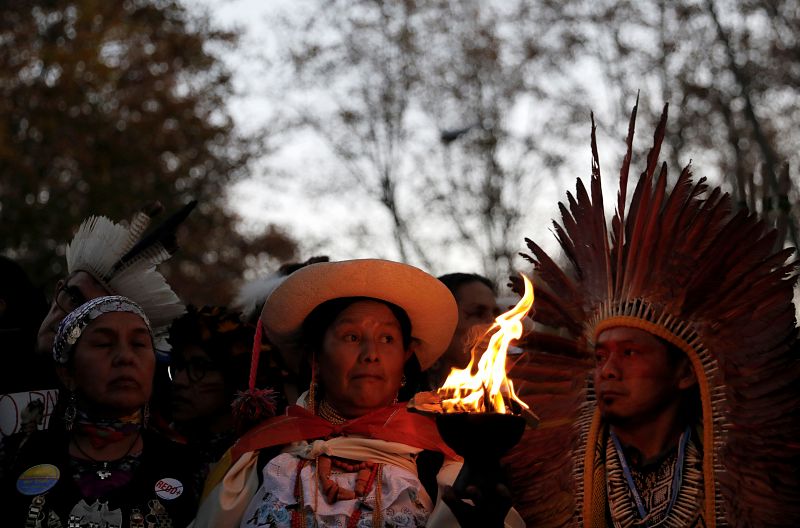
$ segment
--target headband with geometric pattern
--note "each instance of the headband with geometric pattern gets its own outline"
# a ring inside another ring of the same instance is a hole
[[[65,364],[71,359],[73,349],[84,330],[93,320],[106,313],[127,312],[136,314],[144,321],[152,337],[152,331],[150,323],[142,308],[130,299],[122,296],[103,296],[88,301],[68,314],[59,324],[53,344],[53,358],[59,364]]]

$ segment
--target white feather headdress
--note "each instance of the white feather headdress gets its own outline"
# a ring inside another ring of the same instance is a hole
[[[328,256],[314,256],[303,262],[293,262],[284,264],[276,271],[245,283],[241,286],[231,306],[235,310],[242,312],[246,320],[257,319],[260,315],[265,301],[274,290],[293,272],[310,264],[330,261]]]
[[[160,351],[165,352],[170,350],[166,337],[168,329],[173,320],[186,312],[182,302],[167,283],[163,275],[156,270],[156,265],[170,258],[178,248],[174,231],[197,204],[194,200],[168,218],[145,237],[143,236],[151,221],[162,209],[159,203],[144,208],[135,214],[128,227],[118,224],[103,216],[91,216],[83,222],[66,250],[68,273],[83,271],[91,275],[112,293],[130,298],[142,307],[152,324],[156,347]]]
[[[249,320],[259,316],[265,299],[288,277],[280,271],[276,271],[270,274],[245,283],[240,288],[231,306],[234,310],[242,312],[245,319]]]

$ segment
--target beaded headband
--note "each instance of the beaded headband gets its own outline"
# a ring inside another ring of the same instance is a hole
[[[144,321],[152,337],[152,331],[150,323],[142,308],[130,299],[120,296],[105,296],[92,299],[68,314],[59,324],[53,344],[53,358],[59,364],[66,364],[71,358],[74,347],[86,327],[94,320],[103,314],[117,312],[127,312],[136,314]]]

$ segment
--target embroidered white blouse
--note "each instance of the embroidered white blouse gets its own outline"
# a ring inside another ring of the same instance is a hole
[[[353,514],[360,509],[358,528],[371,528],[373,524],[373,513],[377,505],[376,490],[380,490],[381,516],[386,526],[401,528],[413,528],[425,526],[433,506],[432,501],[420,483],[416,475],[403,468],[387,464],[382,467],[380,487],[374,485],[366,497],[328,503],[319,488],[313,462],[304,466],[301,471],[302,493],[307,526],[317,526],[321,528],[345,527]],[[291,528],[292,511],[297,511],[298,503],[294,493],[296,472],[300,458],[289,453],[282,453],[268,463],[263,469],[263,482],[246,509],[240,525],[241,528]],[[334,472],[330,476],[339,486],[351,490],[355,487],[356,473]]]

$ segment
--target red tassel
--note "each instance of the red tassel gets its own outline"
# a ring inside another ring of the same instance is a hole
[[[237,430],[241,433],[264,420],[275,415],[276,410],[275,391],[271,389],[258,389],[252,388],[243,392],[239,391],[236,398],[232,404],[233,412],[236,424]]]
[[[257,324],[252,351],[248,390],[243,392],[239,391],[236,398],[232,404],[233,413],[237,429],[240,434],[264,420],[275,415],[276,409],[276,392],[271,389],[257,389],[255,385],[260,354],[263,329],[260,319]]]

